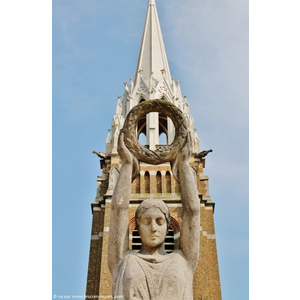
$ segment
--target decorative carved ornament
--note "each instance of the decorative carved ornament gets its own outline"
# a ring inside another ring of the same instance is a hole
[[[148,90],[147,86],[146,85],[142,79],[140,79],[140,85],[137,91],[138,93],[143,94],[147,94]]]

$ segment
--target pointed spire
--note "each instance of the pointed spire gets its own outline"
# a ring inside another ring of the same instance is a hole
[[[143,78],[149,89],[151,82],[151,74],[154,79],[158,81],[164,76],[169,84],[173,83],[172,82],[168,62],[165,49],[161,30],[157,12],[155,2],[155,0],[149,0],[149,4],[145,22],[143,34],[138,58],[136,68],[134,79],[134,85],[136,85],[138,77],[139,70],[143,69]],[[165,74],[162,74],[161,70],[165,70]]]

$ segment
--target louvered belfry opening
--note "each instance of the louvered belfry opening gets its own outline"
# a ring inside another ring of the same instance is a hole
[[[165,249],[167,253],[170,253],[174,251],[174,232],[172,228],[170,226],[169,229],[165,239]],[[142,242],[139,234],[137,229],[135,228],[132,233],[132,250],[139,252],[141,249]]]
[[[172,228],[169,228],[169,230],[166,237],[165,242],[165,249],[167,253],[170,253],[174,251],[174,232]]]
[[[132,233],[132,250],[135,250],[133,251],[139,252],[141,248],[141,239],[139,235],[138,230],[135,228]]]

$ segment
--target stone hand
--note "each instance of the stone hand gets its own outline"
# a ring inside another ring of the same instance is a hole
[[[133,163],[133,156],[126,146],[124,142],[124,134],[122,130],[121,130],[119,135],[118,142],[118,147],[117,149],[119,154],[122,161],[122,163],[126,163],[131,164]]]
[[[121,130],[119,135],[118,142],[118,152],[122,161],[122,164],[128,164],[132,166],[132,180],[134,180],[139,174],[139,162],[136,157],[132,154],[126,146],[124,142],[124,134],[122,130]]]

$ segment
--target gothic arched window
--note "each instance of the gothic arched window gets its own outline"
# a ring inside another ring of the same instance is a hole
[[[135,184],[136,182],[136,191],[135,192],[139,194],[140,192],[140,174],[136,177],[135,182],[136,180]]]
[[[145,193],[150,193],[150,175],[148,171],[146,171],[144,177]]]
[[[167,145],[168,143],[168,119],[166,115],[162,113],[160,113],[159,116],[159,145]]]
[[[143,133],[145,132],[141,132],[138,136],[138,139],[140,144],[145,146],[147,143],[147,138],[145,134]]]
[[[169,171],[167,171],[165,176],[166,186],[166,193],[171,193],[171,175]]]
[[[137,124],[137,136],[139,141],[141,145],[147,146],[146,126],[146,115],[145,115],[141,117]],[[141,103],[145,101],[146,100],[142,98],[139,103]]]
[[[162,180],[161,173],[159,170],[156,175],[156,192],[158,193],[162,193]]]
[[[159,137],[159,145],[167,145],[167,136],[165,132],[162,132]]]

